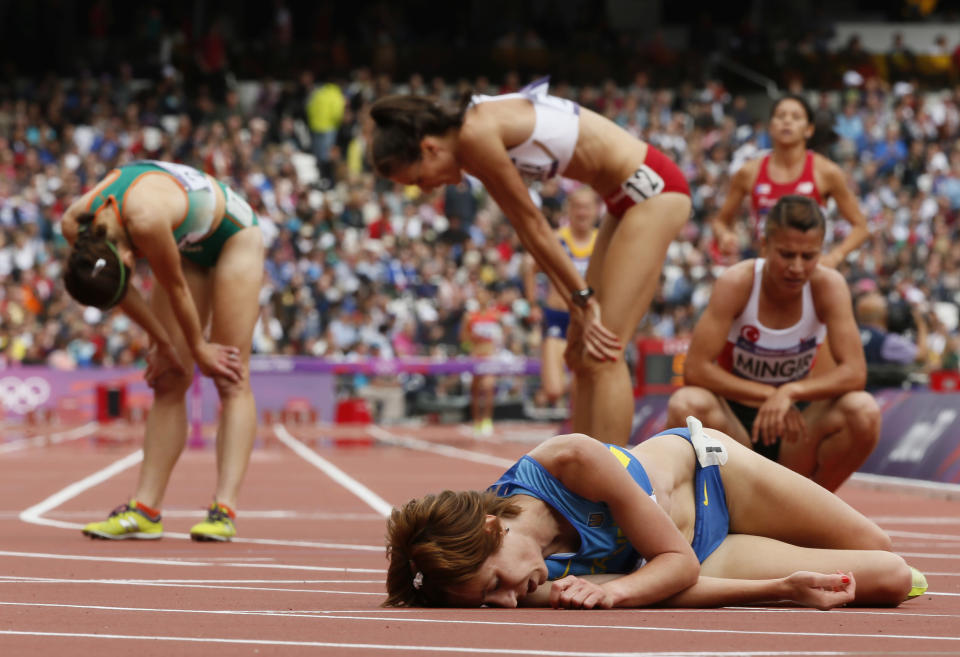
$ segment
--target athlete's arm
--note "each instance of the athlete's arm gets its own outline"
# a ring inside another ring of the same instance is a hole
[[[491,131],[496,131],[496,126],[489,122],[478,124],[465,124],[459,134],[459,148],[465,170],[479,179],[514,227],[521,242],[559,291],[573,313],[580,313],[581,309],[572,303],[572,293],[586,288],[587,284],[563,249],[546,219],[534,205],[522,180],[510,159],[502,141],[496,136],[491,137]],[[599,303],[592,296],[582,310],[584,317],[593,319],[589,329],[585,329],[585,344],[591,355],[600,360],[616,359],[622,347],[618,337],[602,325]]]
[[[843,276],[835,270],[819,266],[811,280],[812,291],[817,315],[826,326],[829,347],[836,361],[836,367],[825,372],[782,385],[780,390],[793,401],[804,400],[833,399],[847,392],[863,389],[866,381],[866,365],[862,343],[853,313],[850,291]]]
[[[837,267],[850,253],[858,248],[865,242],[869,235],[869,231],[866,218],[861,210],[857,199],[848,186],[843,171],[836,164],[824,157],[818,155],[816,162],[820,164],[826,185],[824,191],[835,199],[839,213],[851,224],[852,229],[848,235],[827,254],[821,258],[821,264],[830,267]]]
[[[754,260],[749,260],[737,264],[726,271],[716,281],[707,307],[695,325],[684,366],[684,384],[708,389],[721,397],[758,405],[767,399],[776,389],[770,385],[749,380],[735,375],[720,366],[718,361],[725,347],[729,331],[736,317],[742,312],[748,301],[753,283]]]
[[[755,166],[752,161],[743,165],[733,174],[727,194],[723,204],[712,221],[712,228],[722,252],[727,253],[737,253],[737,244],[735,230],[735,222],[744,197],[748,195],[752,182],[756,175]]]
[[[168,221],[158,213],[136,212],[128,203],[124,216],[131,238],[148,262],[158,284],[162,286],[168,297],[173,313],[200,370],[207,376],[223,376],[235,382],[241,378],[242,368],[238,356],[239,352],[236,347],[217,345],[207,342],[203,334],[202,325],[185,277],[182,272],[179,252]]]
[[[551,586],[550,599],[553,606],[572,607],[630,607],[647,606],[672,596],[695,583],[699,572],[699,562],[692,548],[667,514],[633,479],[606,445],[582,434],[555,437],[532,450],[529,455],[538,461],[569,490],[589,500],[606,503],[627,540],[648,562],[642,569],[610,580],[602,584],[603,591],[589,590],[590,604],[585,605],[578,595],[583,592],[576,577],[557,580]]]

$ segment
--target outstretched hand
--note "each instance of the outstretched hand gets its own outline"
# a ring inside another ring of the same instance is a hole
[[[788,599],[792,601],[805,606],[826,610],[845,605],[855,599],[856,584],[852,572],[831,574],[825,574],[806,571],[798,571],[786,577],[784,581],[792,591]]]
[[[204,375],[212,378],[223,377],[234,383],[240,382],[243,375],[243,363],[241,362],[239,349],[234,346],[222,345],[214,343],[204,342],[194,353],[198,368]]]
[[[572,575],[553,581],[550,590],[550,605],[554,608],[583,609],[592,609],[596,608],[609,609],[613,607],[613,601],[609,594],[599,584]]]

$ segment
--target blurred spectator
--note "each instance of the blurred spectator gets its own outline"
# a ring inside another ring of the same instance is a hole
[[[861,336],[868,365],[877,365],[896,364],[905,366],[924,363],[926,359],[928,326],[923,314],[915,304],[910,311],[918,332],[913,340],[888,330],[888,308],[886,299],[878,292],[870,292],[860,297],[855,304],[856,318],[861,330]]]
[[[340,86],[333,82],[328,81],[313,89],[306,101],[306,111],[308,122],[313,138],[313,153],[316,158],[322,182],[327,187],[332,186],[333,178],[331,151],[334,145],[338,130],[343,120],[346,102]]]

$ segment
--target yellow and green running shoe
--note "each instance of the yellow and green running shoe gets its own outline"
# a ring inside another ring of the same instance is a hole
[[[914,567],[910,567],[912,578],[912,587],[906,599],[909,600],[923,595],[928,590],[928,584],[924,574]]]
[[[157,539],[162,538],[163,530],[160,513],[152,516],[138,504],[134,499],[127,504],[121,505],[114,509],[105,521],[91,523],[85,526],[81,533],[91,538],[116,540],[123,539]]]
[[[192,527],[190,531],[191,538],[196,541],[229,541],[237,534],[234,522],[235,514],[228,506],[219,503],[213,502],[208,510],[206,519]]]

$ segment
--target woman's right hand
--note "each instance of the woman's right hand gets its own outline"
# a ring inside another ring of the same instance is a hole
[[[235,384],[243,378],[243,363],[241,362],[239,349],[234,346],[203,342],[193,353],[198,367],[203,374],[211,378],[223,377]]]
[[[618,336],[602,324],[601,317],[601,309],[599,303],[592,298],[582,310],[582,316],[581,320],[583,328],[582,332],[584,348],[587,354],[599,361],[614,361],[620,356],[623,348]]]
[[[144,378],[149,387],[154,388],[163,376],[170,374],[180,376],[186,374],[186,370],[180,359],[176,350],[172,344],[168,342],[158,343],[154,341],[149,350],[147,356],[147,366],[144,372]]]

